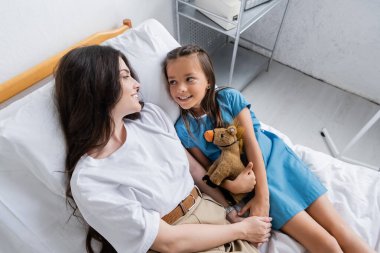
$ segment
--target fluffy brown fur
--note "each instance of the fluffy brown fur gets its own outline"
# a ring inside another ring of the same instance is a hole
[[[206,131],[205,136],[206,140],[210,142],[211,141],[221,149],[221,154],[217,160],[208,168],[208,172],[204,179],[206,181],[209,179],[212,183],[219,186],[222,182],[226,179],[234,180],[245,168],[240,158],[241,148],[242,144],[241,135],[242,129],[241,129],[233,125],[226,128],[216,128],[213,130]],[[231,193],[231,195],[238,204],[246,194],[235,194]]]

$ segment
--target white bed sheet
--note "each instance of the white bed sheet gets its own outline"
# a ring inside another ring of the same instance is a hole
[[[294,145],[287,136],[274,128],[263,124],[263,128],[273,132],[282,138],[309,167],[318,177],[328,190],[327,194],[336,209],[355,232],[357,232],[376,252],[380,252],[380,173],[365,167],[355,165],[341,161],[331,156],[301,145]],[[260,253],[303,253],[307,252],[300,244],[285,234],[279,231],[273,231],[270,241],[260,247]]]
[[[380,173],[370,169],[363,167],[343,162],[323,153],[315,151],[307,147],[300,145],[296,145],[292,147],[298,155],[307,163],[313,172],[317,175],[328,190],[327,194],[334,206],[344,219],[351,227],[355,231],[377,252],[380,252]],[[260,248],[260,253],[303,253],[307,251],[297,242],[288,236],[278,231],[274,231],[269,242]]]

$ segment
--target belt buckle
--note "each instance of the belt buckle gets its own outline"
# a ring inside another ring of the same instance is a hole
[[[189,207],[186,211],[186,209],[183,204],[183,203],[186,199],[180,202],[179,205],[183,213],[183,215],[184,215],[191,210],[194,206],[196,202],[196,199],[190,192],[189,197],[191,197],[193,201],[193,203],[190,208]]]

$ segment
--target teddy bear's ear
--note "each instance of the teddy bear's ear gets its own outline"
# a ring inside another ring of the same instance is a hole
[[[236,132],[236,127],[234,126],[230,126],[228,127],[228,131],[230,134],[234,134],[235,136]]]

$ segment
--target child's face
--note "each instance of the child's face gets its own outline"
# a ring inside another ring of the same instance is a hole
[[[183,109],[192,109],[195,114],[202,115],[203,113],[201,106],[201,102],[205,95],[207,89],[209,85],[208,81],[203,71],[197,56],[195,53],[191,55],[182,57],[169,61],[166,68],[168,79],[170,94],[174,101]]]

